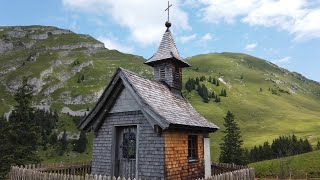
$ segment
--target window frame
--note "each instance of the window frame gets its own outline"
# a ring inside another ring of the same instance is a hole
[[[122,158],[131,159],[136,159],[136,133],[130,132],[131,131],[123,133],[122,142]]]
[[[198,160],[198,135],[190,134],[192,135],[188,135],[188,158],[189,162],[196,161]]]

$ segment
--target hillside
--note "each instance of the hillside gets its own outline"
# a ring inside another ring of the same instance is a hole
[[[29,77],[29,83],[33,84],[34,106],[59,111],[61,120],[58,125],[58,131],[67,130],[70,138],[78,136],[78,131],[71,117],[66,114],[77,115],[84,115],[88,109],[92,108],[110,79],[116,68],[120,66],[138,73],[148,78],[152,78],[152,69],[142,64],[145,59],[141,57],[106,49],[102,43],[87,35],[76,34],[70,31],[46,26],[28,26],[26,27],[0,27],[0,105],[0,113],[8,114],[14,105],[13,94],[22,82],[23,76]],[[251,147],[264,141],[271,140],[280,135],[295,133],[299,137],[306,137],[313,143],[320,139],[320,134],[318,130],[320,126],[320,84],[310,80],[297,73],[290,72],[264,60],[244,54],[232,53],[213,53],[191,57],[186,60],[193,66],[184,71],[184,83],[189,77],[210,76],[220,79],[220,87],[205,82],[210,91],[220,92],[221,88],[227,89],[228,97],[221,97],[221,103],[210,102],[205,104],[195,90],[190,93],[184,92],[185,96],[200,113],[222,128],[223,118],[228,110],[234,113],[241,128],[245,147]],[[216,159],[218,155],[218,146],[221,136],[221,131],[212,135],[212,156]],[[86,152],[89,153],[82,158],[90,158],[90,150]],[[47,161],[64,159],[62,158],[48,159]]]
[[[204,104],[196,92],[189,93],[187,96],[196,109],[204,116],[217,124],[218,126],[223,127],[223,118],[228,110],[234,113],[236,119],[240,126],[244,141],[244,147],[250,147],[262,143],[267,140],[271,141],[280,135],[286,135],[294,133],[299,137],[306,137],[313,144],[320,139],[320,134],[318,130],[320,126],[320,87],[319,83],[309,80],[297,73],[292,73],[269,62],[249,55],[234,53],[215,53],[211,54],[199,55],[187,59],[194,66],[184,72],[184,76],[185,80],[190,77],[203,76],[212,76],[220,79],[223,83],[218,87],[206,82],[207,86],[216,92],[220,92],[220,89],[225,88],[229,97],[221,97],[221,103],[210,102]],[[215,148],[212,153],[217,155],[219,141],[222,133],[212,134],[212,137]],[[273,95],[272,90],[275,92]]]
[[[280,177],[281,174],[285,176],[285,177],[289,177],[291,172],[291,174],[292,178],[305,178],[306,176],[310,178],[310,177],[319,178],[320,176],[320,170],[319,172],[320,166],[319,162],[320,160],[320,151],[316,151],[312,152],[289,157],[272,160],[263,161],[255,163],[250,164],[249,166],[255,168],[257,177],[276,177],[276,176]]]

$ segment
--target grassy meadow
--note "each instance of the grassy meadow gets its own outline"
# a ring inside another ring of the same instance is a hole
[[[266,177],[290,177],[290,173],[292,178],[319,178],[320,176],[320,151],[316,151],[312,152],[289,157],[263,161],[250,164],[249,165],[249,166],[254,168],[256,172],[256,176],[261,178]]]

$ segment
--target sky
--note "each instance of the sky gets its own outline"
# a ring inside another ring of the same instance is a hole
[[[249,54],[272,62],[283,68],[300,73],[313,80],[320,82],[320,0],[171,0],[170,19],[172,25],[171,29],[180,53],[185,58],[200,54],[215,52],[237,52]],[[166,29],[167,14],[165,10],[168,5],[168,0],[45,0],[0,0],[0,26],[33,25],[48,25],[71,30],[76,33],[88,34],[104,43],[106,48],[142,56],[147,59],[151,57],[158,47],[163,34]]]

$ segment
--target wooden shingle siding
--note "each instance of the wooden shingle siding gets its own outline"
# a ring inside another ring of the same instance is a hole
[[[165,172],[166,180],[181,179],[195,179],[204,177],[204,166],[203,135],[198,133],[198,160],[189,163],[188,156],[188,131],[165,131],[163,135],[164,135],[165,145]]]
[[[171,87],[181,90],[182,88],[182,76],[181,71],[182,73],[181,67],[176,67],[172,62],[168,62],[166,63],[162,62],[161,64],[156,64],[154,68],[154,79],[157,81],[164,81]],[[161,70],[164,69],[165,71],[165,77],[162,77],[161,74]]]
[[[139,110],[139,106],[132,96],[131,95],[126,88],[124,88],[118,97],[115,103],[110,111],[110,113],[123,112],[131,111],[135,111]]]
[[[164,179],[164,142],[163,137],[156,134],[146,119],[140,111],[133,111],[131,112],[110,113],[105,120],[94,138],[93,149],[92,170],[92,174],[111,175],[112,149],[112,134],[114,126],[118,125],[135,124],[139,125],[139,131],[138,154],[138,160],[139,178],[146,179],[156,180],[160,180]]]
[[[151,66],[154,66],[155,63],[158,63],[164,60],[171,59],[176,63],[179,64],[181,64],[182,67],[190,67],[190,65],[181,57],[175,44],[174,39],[170,30],[168,28],[164,34],[159,47],[156,53],[149,59],[144,63]]]

